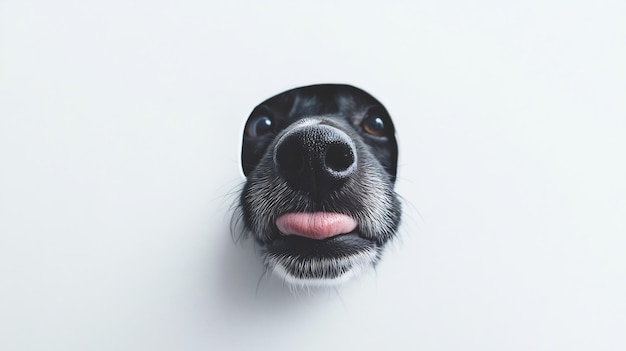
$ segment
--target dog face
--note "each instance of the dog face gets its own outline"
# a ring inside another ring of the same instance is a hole
[[[243,139],[242,156],[243,171],[247,179],[240,196],[241,217],[246,234],[252,235],[262,248],[267,268],[282,277],[286,282],[296,285],[328,285],[342,282],[379,260],[384,245],[395,235],[401,216],[401,206],[393,189],[396,176],[398,151],[392,120],[383,105],[365,91],[346,85],[323,84],[296,88],[267,99],[253,110],[246,123]]]

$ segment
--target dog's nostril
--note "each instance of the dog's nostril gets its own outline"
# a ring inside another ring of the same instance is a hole
[[[277,163],[280,168],[286,171],[298,171],[302,169],[304,165],[304,157],[302,153],[299,148],[291,147],[285,144],[285,147],[281,147],[278,151],[276,158]]]
[[[341,172],[345,171],[351,167],[355,161],[353,152],[351,147],[347,145],[341,144],[332,144],[334,145],[329,145],[326,152],[324,161],[326,166],[330,169],[337,172]]]

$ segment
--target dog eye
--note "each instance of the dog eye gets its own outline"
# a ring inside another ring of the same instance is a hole
[[[367,133],[371,135],[380,137],[385,135],[387,132],[387,128],[383,119],[376,115],[370,115],[363,120],[362,125],[363,130]]]
[[[273,130],[273,122],[268,116],[264,115],[260,115],[250,120],[246,128],[246,134],[251,137],[258,137],[267,134]]]

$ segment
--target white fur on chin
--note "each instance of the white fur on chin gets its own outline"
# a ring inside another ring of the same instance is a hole
[[[294,288],[313,287],[333,287],[344,283],[357,276],[367,268],[372,266],[377,260],[379,254],[377,250],[373,249],[368,249],[350,256],[338,258],[328,258],[312,260],[306,263],[311,269],[319,271],[324,276],[324,267],[331,266],[343,266],[350,267],[342,274],[333,278],[322,278],[314,279],[295,276],[285,267],[285,260],[289,260],[289,258],[266,255],[266,263],[275,275]]]

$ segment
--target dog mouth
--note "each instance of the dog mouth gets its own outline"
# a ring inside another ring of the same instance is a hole
[[[329,212],[321,212],[303,213],[291,212],[278,216],[275,223],[280,234],[266,245],[266,263],[271,270],[292,285],[321,286],[340,284],[348,280],[359,272],[362,268],[373,264],[378,260],[380,248],[375,242],[358,234],[358,222],[352,217],[345,214]]]

